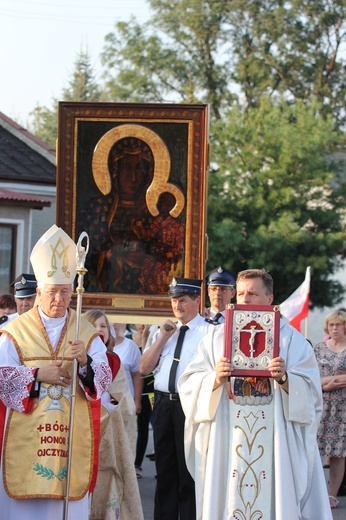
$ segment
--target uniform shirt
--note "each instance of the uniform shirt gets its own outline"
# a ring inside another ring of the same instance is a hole
[[[186,324],[189,328],[185,334],[179,362],[177,368],[176,383],[188,364],[193,358],[197,350],[198,345],[201,340],[207,333],[211,325],[198,313],[196,317]],[[153,372],[155,377],[154,382],[154,389],[164,392],[168,392],[169,376],[173,360],[176,345],[179,334],[179,330],[182,325],[178,320],[177,329],[174,333],[168,340],[164,346],[160,356],[158,364]],[[157,331],[153,339],[153,343],[156,341],[159,331]]]

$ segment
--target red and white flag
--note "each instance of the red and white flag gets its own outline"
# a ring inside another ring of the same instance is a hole
[[[280,305],[280,311],[283,316],[287,318],[290,324],[299,331],[301,330],[301,321],[308,317],[309,304],[310,286],[310,265],[306,270],[306,274],[304,282]]]

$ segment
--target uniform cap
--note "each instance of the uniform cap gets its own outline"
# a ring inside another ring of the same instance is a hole
[[[17,277],[10,285],[10,287],[14,287],[15,291],[14,296],[17,298],[26,298],[36,296],[36,292],[37,282],[35,276],[32,274],[23,273]]]
[[[77,260],[76,259],[76,245],[66,232],[55,225],[51,226],[38,241],[34,247],[31,254],[30,259],[37,281],[46,284],[56,284],[61,285],[73,283],[76,275]]]
[[[195,279],[181,278],[173,278],[169,286],[169,290],[168,295],[171,297],[179,297],[185,295],[191,294],[195,294],[200,295],[201,293],[201,288],[202,280]]]
[[[229,270],[225,269],[220,266],[209,274],[207,277],[207,282],[208,286],[216,286],[214,285],[222,286],[235,287],[235,283],[236,283],[234,275]]]

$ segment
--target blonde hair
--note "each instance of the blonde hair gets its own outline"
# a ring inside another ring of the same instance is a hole
[[[343,309],[338,309],[331,312],[325,317],[324,322],[324,330],[326,334],[329,334],[328,327],[329,323],[332,321],[337,321],[341,322],[344,326],[344,330],[346,333],[346,311]]]
[[[106,314],[101,311],[97,310],[90,310],[83,313],[83,317],[87,319],[93,326],[100,317],[104,319],[107,326],[108,331],[109,335],[108,341],[105,343],[108,349],[112,350],[115,345],[115,339],[112,334],[111,331],[111,326]]]

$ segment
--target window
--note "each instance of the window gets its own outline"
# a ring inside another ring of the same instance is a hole
[[[15,278],[14,272],[15,260],[15,251],[16,237],[17,227],[14,225],[4,224],[0,224],[0,293],[8,293],[10,284]]]

